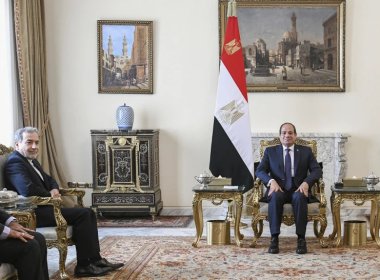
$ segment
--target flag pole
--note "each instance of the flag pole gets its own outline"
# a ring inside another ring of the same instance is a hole
[[[209,168],[214,177],[219,177],[231,178],[231,184],[234,186],[244,186],[249,188],[253,187],[254,169],[249,112],[248,98],[244,65],[244,49],[242,45],[239,31],[237,13],[237,0],[229,0],[227,4],[227,12],[228,18],[221,50],[220,65],[215,107],[214,114],[214,121],[211,145],[210,160]]]
[[[228,200],[228,207],[225,220],[230,222],[230,224],[233,228],[235,226],[234,209],[234,201],[232,200]],[[229,0],[228,4],[227,13],[227,18],[232,17],[236,17],[236,1],[234,0]],[[240,221],[239,226],[241,228],[246,228],[249,226],[245,223]]]

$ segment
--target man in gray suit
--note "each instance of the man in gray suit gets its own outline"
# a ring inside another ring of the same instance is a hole
[[[296,253],[303,254],[307,253],[307,248],[305,238],[308,210],[307,206],[310,196],[310,188],[322,177],[322,171],[310,148],[305,146],[295,145],[297,134],[295,126],[290,123],[283,123],[279,129],[281,145],[266,148],[264,154],[263,158],[256,171],[256,176],[261,179],[267,187],[265,198],[268,202],[268,216],[272,238],[268,252],[274,254],[279,253],[278,240],[281,225],[284,203],[292,203],[295,220],[296,228],[296,233],[298,237]]]

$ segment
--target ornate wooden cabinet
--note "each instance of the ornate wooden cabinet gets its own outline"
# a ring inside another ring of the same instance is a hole
[[[104,213],[132,215],[149,214],[154,218],[163,207],[159,182],[159,130],[137,130],[133,131],[105,130],[91,130],[93,167],[93,182],[92,205],[101,216]]]

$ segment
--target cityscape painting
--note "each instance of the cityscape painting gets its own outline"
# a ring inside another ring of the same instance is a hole
[[[345,0],[299,0],[295,1],[287,0],[237,0],[237,15],[240,31],[241,43],[243,50],[247,88],[249,92],[345,92],[344,42],[345,34]],[[224,34],[227,21],[227,0],[219,0],[219,31],[221,48],[224,41]]]
[[[97,24],[98,36],[98,89],[99,93],[125,93],[148,94],[153,93],[153,48],[152,21],[134,21],[112,20],[98,20]]]

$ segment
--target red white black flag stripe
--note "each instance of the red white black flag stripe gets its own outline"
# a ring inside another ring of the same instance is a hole
[[[220,65],[220,71],[218,83],[216,106],[214,116],[214,123],[212,139],[210,162],[210,170],[214,176],[220,176],[232,178],[232,185],[238,185],[253,186],[253,155],[251,139],[251,131],[249,117],[249,111],[244,66],[243,55],[237,19],[235,10],[232,6],[237,4],[232,1],[229,5],[229,15],[227,24]]]

